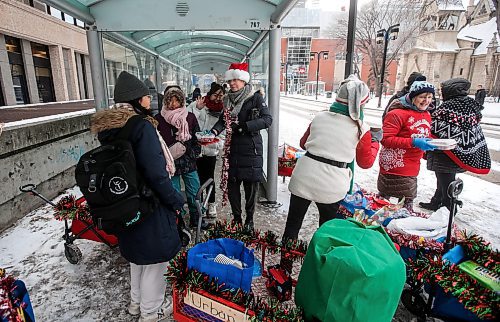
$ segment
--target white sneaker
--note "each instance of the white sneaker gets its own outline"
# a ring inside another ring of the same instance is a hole
[[[136,316],[140,314],[140,303],[132,302],[130,302],[128,308],[128,313],[132,315],[132,316]]]
[[[171,297],[166,297],[160,308],[156,312],[144,315],[141,314],[141,317],[139,318],[139,322],[154,322],[165,321],[173,312],[173,306],[172,302]]]
[[[217,213],[216,210],[216,204],[214,203],[209,203],[208,206],[208,214],[207,212],[208,217],[215,218],[216,218]]]

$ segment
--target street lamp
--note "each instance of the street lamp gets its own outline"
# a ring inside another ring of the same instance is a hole
[[[319,78],[320,62],[320,58],[322,54],[324,60],[327,60],[329,55],[329,51],[325,51],[313,52],[311,50],[310,55],[310,59],[311,61],[315,59],[316,55],[317,57],[317,61],[316,80],[316,89],[315,94],[316,98],[315,98],[317,101],[319,82]]]
[[[383,59],[382,64],[380,77],[379,92],[378,108],[381,108],[381,103],[383,88],[386,65],[386,58],[389,40],[396,40],[399,32],[399,24],[390,26],[387,30],[385,29],[379,30],[376,34],[376,44],[380,44],[384,43]]]

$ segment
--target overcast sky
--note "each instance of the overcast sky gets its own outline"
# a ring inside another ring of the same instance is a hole
[[[321,7],[323,10],[334,11],[340,11],[342,6],[345,6],[345,10],[347,11],[349,7],[350,0],[320,0],[321,2]],[[364,4],[370,1],[371,0],[358,0],[358,10]],[[462,4],[463,3],[465,8],[466,8],[469,2],[469,0],[462,0]],[[392,1],[397,2],[397,0]],[[478,2],[477,0],[474,2]]]

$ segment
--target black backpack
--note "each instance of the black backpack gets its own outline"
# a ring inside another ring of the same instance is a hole
[[[129,119],[125,125],[114,137],[101,143],[102,145],[82,155],[76,167],[75,174],[76,182],[87,202],[95,226],[107,233],[114,234],[121,232],[139,223],[156,208],[157,200],[149,187],[145,184],[143,179],[136,167],[136,162],[133,149],[128,139],[130,132],[144,117],[139,115],[135,115]]]

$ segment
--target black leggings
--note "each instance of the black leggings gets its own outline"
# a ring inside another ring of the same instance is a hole
[[[447,192],[449,184],[454,181],[456,177],[456,173],[451,173],[435,172],[436,177],[437,181],[437,187],[434,196],[431,198],[449,209],[450,209],[451,205],[450,204],[451,200]]]
[[[306,213],[310,204],[312,201],[308,200],[292,194],[291,196],[290,203],[286,225],[284,233],[283,238],[297,239],[301,227]],[[340,203],[340,201],[335,203],[330,204],[316,203],[317,207],[319,211],[319,226],[320,226],[327,221],[335,218],[339,218],[343,219],[343,217],[337,214]]]

